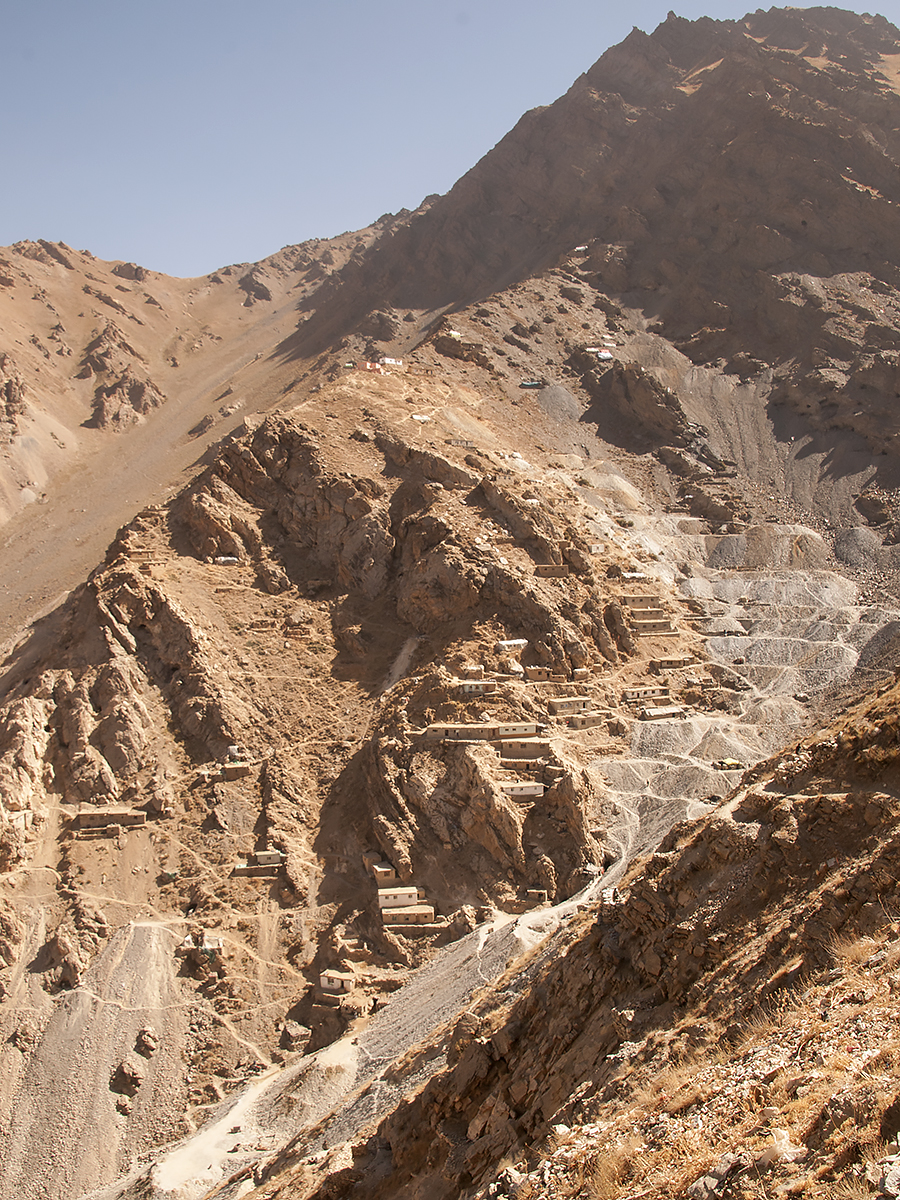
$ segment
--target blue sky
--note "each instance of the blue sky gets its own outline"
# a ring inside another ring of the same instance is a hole
[[[608,48],[637,27],[651,33],[675,1],[498,0],[170,0],[0,0],[3,54],[0,60],[0,245],[45,236],[110,259],[128,259],[174,275],[197,275],[232,262],[256,260],[287,244],[365,226],[384,212],[414,207],[429,193],[443,193],[506,133],[526,109],[552,102]],[[749,9],[747,0],[691,0],[674,7],[682,17],[738,18]],[[876,9],[896,23],[900,18],[900,0],[886,0]]]

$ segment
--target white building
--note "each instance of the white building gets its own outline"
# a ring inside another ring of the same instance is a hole
[[[414,886],[391,886],[378,889],[378,901],[380,909],[415,906],[419,900],[418,889]]]
[[[351,972],[347,972],[331,968],[322,972],[319,977],[319,985],[322,991],[334,993],[347,993],[353,990],[355,983],[355,975]]]

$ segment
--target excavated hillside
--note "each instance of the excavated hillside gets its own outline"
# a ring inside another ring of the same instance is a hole
[[[669,19],[649,37],[635,30],[550,107],[530,114],[448,194],[362,230],[184,281],[45,241],[12,246],[0,262],[1,517],[0,848],[0,1177],[4,1194],[46,1198],[309,1196],[767,1196],[892,1186],[896,1148],[894,839],[900,512],[893,429],[900,330],[894,244],[900,33],[880,18],[814,9],[758,12],[738,23]]]
[[[705,820],[676,825],[651,857],[633,863],[621,882],[573,923],[535,971],[526,991],[494,989],[443,1032],[447,1068],[349,1149],[282,1158],[253,1197],[479,1197],[728,1197],[897,1195],[899,916],[896,907],[898,686],[891,683],[877,698],[843,714],[839,724],[746,773],[727,801]]]

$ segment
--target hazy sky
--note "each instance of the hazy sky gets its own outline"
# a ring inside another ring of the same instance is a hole
[[[144,0],[0,0],[0,245],[40,236],[90,250],[102,258],[132,260],[173,275],[196,275],[235,261],[257,260],[287,244],[362,227],[385,212],[414,207],[429,193],[444,193],[532,107],[552,102],[611,45],[621,41],[635,25],[649,33],[664,19],[673,0],[634,0],[631,4],[575,0]],[[687,0],[674,9],[683,17],[740,18],[750,7],[745,0]],[[900,0],[882,0],[875,10],[900,23]],[[864,3],[843,6],[866,12]]]

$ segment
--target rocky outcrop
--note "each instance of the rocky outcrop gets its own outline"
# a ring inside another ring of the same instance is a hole
[[[95,377],[97,381],[94,392],[91,424],[98,428],[123,429],[141,420],[153,409],[165,402],[166,397],[157,385],[147,377],[144,368],[145,360],[127,340],[119,327],[113,322],[109,322],[84,349],[77,378],[86,379]]]
[[[596,360],[582,352],[575,356],[585,386],[595,403],[614,410],[619,420],[633,426],[637,434],[650,439],[651,445],[666,442],[681,446],[689,445],[698,435],[706,432],[692,427],[683,410],[676,395],[637,363],[612,364],[605,372],[597,369]]]
[[[888,700],[858,714],[850,740],[831,750],[828,736],[797,748],[794,763],[774,763],[743,786],[731,803],[702,823],[675,828],[653,856],[632,868],[629,883],[586,915],[580,928],[571,929],[520,999],[508,1006],[498,997],[465,1014],[448,1036],[447,1068],[382,1122],[372,1139],[353,1146],[353,1167],[304,1194],[319,1197],[447,1195],[487,1185],[503,1163],[586,1121],[593,1121],[584,1156],[610,1120],[633,1121],[650,1098],[641,1088],[662,1077],[672,1089],[680,1086],[670,1068],[680,1060],[704,1062],[704,1052],[733,1054],[745,1079],[749,1056],[729,1047],[751,1039],[754,1019],[764,1028],[766,1004],[778,996],[784,1011],[800,1010],[797,1038],[804,1034],[802,997],[821,979],[835,981],[829,947],[857,938],[873,957],[879,945],[870,936],[888,920],[881,906],[892,885],[891,861],[900,815],[896,800],[880,790],[831,788],[859,766],[868,773],[869,752],[876,744],[897,758],[896,687]],[[823,1174],[845,1167],[850,1152],[834,1134],[832,1090],[819,1089],[817,1110],[807,1113],[802,1138]],[[391,1172],[362,1176],[379,1149],[390,1151]],[[795,1038],[795,1028],[785,1019],[781,1037]],[[877,713],[886,723],[880,732],[870,730]],[[875,1103],[870,1121],[876,1126],[883,1106]],[[771,1080],[790,1063],[776,1063],[767,1079]],[[842,840],[840,857],[833,857],[836,836]]]
[[[0,353],[0,443],[9,444],[19,430],[20,420],[26,411],[25,390],[25,383],[10,355]]]
[[[62,243],[55,243],[40,238],[37,242],[26,240],[14,244],[11,249],[24,258],[43,263],[48,266],[61,265],[70,270],[74,269],[71,260],[65,252],[72,253],[71,248]]]
[[[452,679],[440,670],[401,687],[380,713],[379,725],[367,747],[365,765],[370,819],[378,842],[403,879],[429,878],[442,909],[450,910],[477,897],[492,897],[495,901],[515,901],[529,888],[544,889],[551,898],[564,898],[584,885],[585,867],[595,868],[603,853],[587,826],[585,802],[593,788],[580,768],[553,752],[545,753],[545,768],[534,777],[549,782],[540,799],[510,797],[502,791],[499,751],[492,745],[443,743],[420,737],[407,722],[476,721],[478,715],[453,698]],[[503,721],[533,721],[545,715],[534,703],[512,693],[493,693],[494,705],[501,699]]]
[[[144,282],[148,277],[148,272],[144,267],[132,262],[123,262],[115,265],[112,269],[112,273],[118,277],[137,282]]]
[[[121,374],[137,360],[142,361],[140,355],[126,339],[120,328],[113,322],[109,322],[91,341],[86,347],[81,362],[80,378],[88,378],[92,375],[99,376]]]
[[[47,720],[53,707],[50,695],[53,677],[45,674],[32,694],[20,697],[3,712],[0,730],[0,832],[5,839],[0,852],[7,868],[23,857],[25,852],[24,834],[36,814],[40,814],[44,795],[45,757],[50,738]]]
[[[256,265],[238,280],[238,286],[245,292],[246,298],[244,303],[247,308],[260,301],[269,302],[273,299],[272,293],[265,280],[265,272],[261,265]]]
[[[133,369],[129,368],[118,377],[97,387],[94,396],[92,424],[99,428],[123,429],[138,422],[152,410],[165,402],[166,397],[152,381],[135,373]]]

